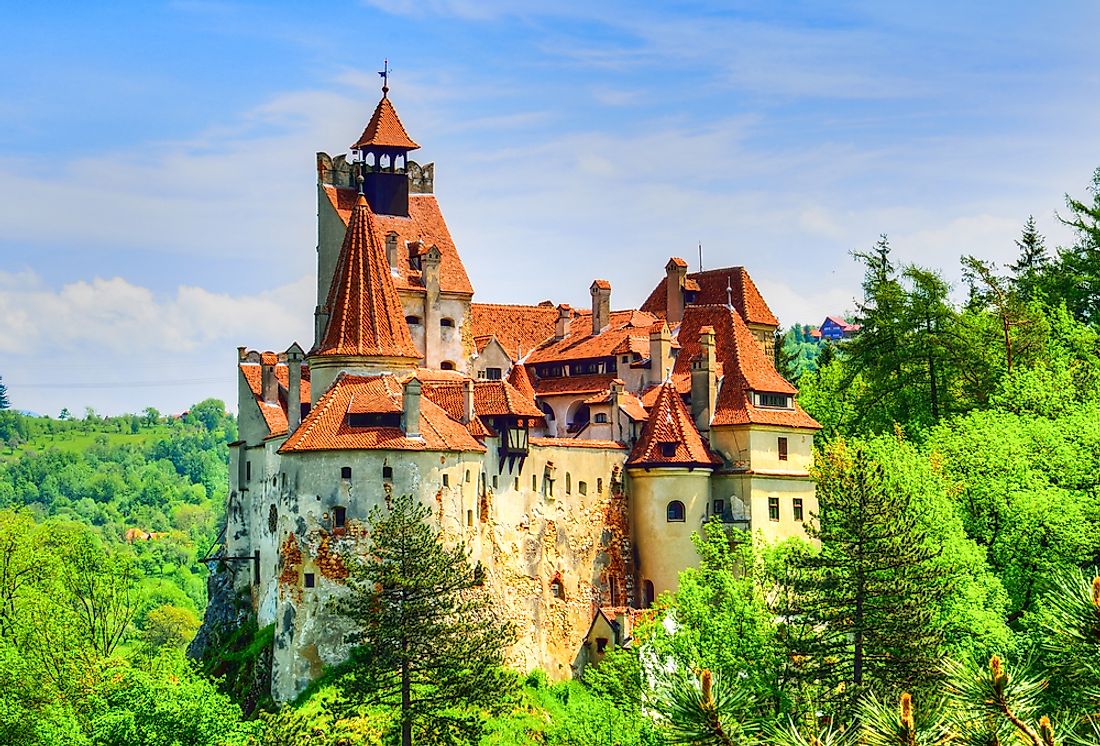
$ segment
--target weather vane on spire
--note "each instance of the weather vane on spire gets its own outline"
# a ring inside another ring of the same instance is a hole
[[[384,59],[384,70],[377,73],[383,78],[383,82],[382,91],[384,95],[388,94],[389,87],[388,86],[388,75],[389,77],[388,59]]]

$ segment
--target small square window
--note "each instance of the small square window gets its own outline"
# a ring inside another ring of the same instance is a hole
[[[676,453],[677,445],[676,443],[660,443],[662,457],[669,458],[675,457]]]
[[[502,369],[490,367],[484,370],[484,375],[485,379],[490,380],[502,380]]]
[[[803,502],[802,498],[793,498],[793,515],[794,519],[800,521],[804,520]]]
[[[604,638],[596,638],[596,652],[599,654],[604,654],[605,650],[608,643],[608,639]]]
[[[587,484],[583,481],[578,481],[578,491],[582,496],[587,494]]]
[[[346,466],[341,468],[341,478],[346,480],[350,480],[352,476],[352,471],[351,467]]]
[[[779,504],[779,497],[768,497],[768,505],[769,519],[772,521],[779,521],[780,517]]]
[[[718,499],[714,500],[712,506],[713,514],[717,516],[721,516],[724,514],[725,510],[724,500]]]
[[[304,573],[304,586],[307,588],[315,588],[315,573]]]

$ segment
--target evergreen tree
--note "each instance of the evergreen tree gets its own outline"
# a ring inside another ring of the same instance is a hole
[[[1072,246],[1059,249],[1057,264],[1048,275],[1050,300],[1054,302],[1064,302],[1078,320],[1095,324],[1100,322],[1100,167],[1094,172],[1090,188],[1091,197],[1088,201],[1075,199],[1067,194],[1065,199],[1070,215],[1058,217],[1060,221],[1075,230],[1076,240]]]
[[[6,385],[3,382],[2,377],[0,377],[0,410],[4,410],[10,408],[10,402],[8,397]]]
[[[1017,261],[1008,266],[1012,273],[1012,281],[1021,298],[1031,300],[1038,298],[1041,274],[1049,267],[1050,259],[1045,244],[1045,238],[1038,232],[1033,215],[1028,217],[1020,238],[1016,242],[1019,253]]]
[[[945,641],[935,622],[940,606],[949,591],[936,567],[939,550],[934,548],[923,525],[925,519],[905,484],[887,479],[883,467],[861,447],[852,447],[841,438],[826,447],[814,467],[820,511],[816,520],[807,524],[808,534],[821,542],[820,552],[803,558],[807,570],[802,581],[800,622],[819,633],[800,653],[808,658],[813,678],[824,684],[823,690],[838,715],[851,717],[858,700],[868,692],[891,696],[921,688],[933,682]]]
[[[792,330],[786,333],[774,332],[774,364],[777,371],[788,381],[796,381],[798,377],[798,354],[789,349],[787,342]]]
[[[361,702],[399,709],[402,746],[411,746],[414,724],[431,733],[464,730],[468,736],[477,732],[480,714],[469,710],[503,705],[516,681],[502,668],[505,650],[515,638],[511,624],[499,619],[480,583],[482,573],[468,562],[464,546],[445,547],[429,522],[430,510],[409,495],[393,498],[391,510],[376,508],[370,513],[371,534],[366,558],[360,562],[350,560],[349,595],[336,604],[339,610],[362,625],[357,639],[361,646],[353,657],[352,674],[345,682],[345,694]]]

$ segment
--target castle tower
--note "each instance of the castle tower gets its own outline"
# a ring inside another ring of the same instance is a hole
[[[666,382],[661,385],[642,438],[636,443],[626,464],[631,481],[633,524],[638,555],[639,601],[646,607],[659,593],[676,589],[680,570],[698,564],[698,556],[690,536],[699,529],[706,516],[710,490],[710,477],[719,460],[712,454],[692,421],[691,416],[672,382]]]
[[[314,404],[341,371],[365,374],[375,374],[416,369],[420,357],[413,344],[383,246],[379,243],[372,213],[365,195],[360,193],[352,212],[325,305],[328,317],[324,335],[309,355]]]
[[[409,152],[419,148],[418,144],[409,137],[388,97],[388,83],[382,87],[383,95],[361,136],[350,148],[360,172],[364,179],[363,190],[372,211],[377,214],[409,217],[409,186],[406,170]]]

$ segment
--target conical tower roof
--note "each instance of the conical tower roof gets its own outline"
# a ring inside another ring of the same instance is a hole
[[[373,146],[395,148],[409,150],[418,149],[419,145],[409,137],[387,95],[383,94],[367,126],[358,140],[350,149],[357,150]]]
[[[523,363],[517,362],[509,373],[508,382],[522,394],[530,400],[534,401],[536,396],[534,388],[529,376]]]
[[[641,438],[635,445],[627,462],[629,466],[698,466],[713,467],[721,462],[712,454],[695,426],[687,409],[673,383],[667,381],[662,383]]]
[[[372,357],[419,358],[411,338],[385,252],[377,240],[373,216],[364,196],[360,194],[351,214],[326,304],[329,314],[329,321],[323,338],[311,355],[367,356]]]

